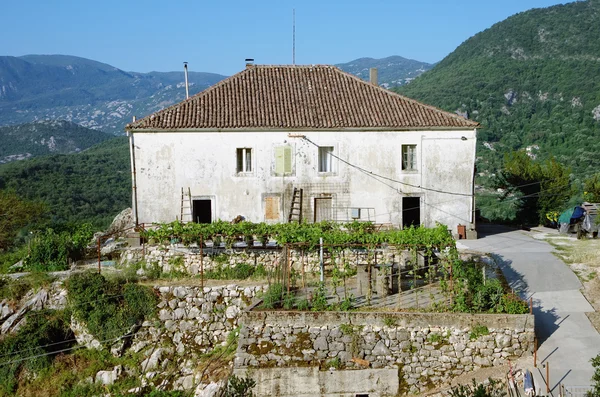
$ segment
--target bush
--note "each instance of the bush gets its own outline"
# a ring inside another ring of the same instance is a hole
[[[234,375],[232,375],[228,380],[226,389],[224,395],[226,397],[253,397],[254,395],[252,389],[256,386],[256,382],[252,379],[248,377],[244,378],[240,378]]]
[[[46,369],[51,365],[54,358],[60,351],[68,348],[73,345],[73,334],[69,328],[68,313],[63,311],[44,310],[31,312],[27,315],[25,323],[16,334],[5,336],[0,342],[0,392],[11,395],[16,389],[20,372],[24,370],[30,373],[37,374]]]
[[[157,299],[151,288],[136,284],[126,283],[122,280],[107,280],[103,275],[91,272],[72,275],[66,282],[69,300],[75,317],[86,324],[89,331],[97,338],[102,341],[109,341],[126,334],[133,325],[142,323],[144,319],[154,315],[156,311]]]
[[[273,309],[281,306],[283,294],[283,285],[280,283],[271,284],[263,296],[263,302],[262,307],[266,309]]]
[[[76,226],[67,226],[58,231],[50,228],[37,234],[32,240],[30,245],[29,252],[24,262],[27,269],[35,271],[57,271],[69,269],[69,259],[74,260],[82,259],[85,249],[94,234],[90,224],[84,224]]]
[[[488,385],[481,384],[477,384],[474,378],[472,385],[459,385],[451,389],[447,394],[451,397],[504,397],[506,394],[502,385],[499,381],[490,378]]]

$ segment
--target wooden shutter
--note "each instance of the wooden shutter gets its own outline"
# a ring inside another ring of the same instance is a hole
[[[280,220],[280,196],[269,196],[265,198],[265,220],[272,220],[276,221]]]
[[[291,146],[279,146],[275,148],[275,174],[279,175],[290,174],[292,173],[292,150]]]
[[[293,173],[292,172],[292,149],[290,146],[287,146],[283,147],[283,160],[284,164],[283,169],[284,167],[284,173],[289,174]]]

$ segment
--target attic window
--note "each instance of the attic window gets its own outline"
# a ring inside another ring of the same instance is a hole
[[[237,173],[248,173],[252,172],[252,148],[238,148],[236,152],[237,152],[237,167],[236,169]]]

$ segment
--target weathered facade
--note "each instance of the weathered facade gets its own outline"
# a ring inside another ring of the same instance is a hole
[[[230,220],[239,215],[253,222],[283,222],[288,220],[294,189],[302,189],[302,218],[310,222],[324,220],[349,221],[355,219],[402,226],[417,224],[432,226],[439,221],[455,232],[458,224],[473,225],[473,184],[477,123],[392,93],[329,66],[252,66],[242,72],[183,102],[126,126],[131,139],[134,197],[134,215],[138,223],[167,222],[183,217],[184,221],[210,222],[219,219]]]

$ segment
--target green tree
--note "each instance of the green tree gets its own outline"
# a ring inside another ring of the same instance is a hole
[[[32,201],[22,200],[17,194],[12,191],[4,190],[0,190],[0,253],[13,247],[15,239],[19,231],[26,226],[38,219],[45,211],[44,205]]]
[[[592,176],[584,180],[584,199],[590,202],[596,203],[600,202],[600,173],[597,173]]]
[[[529,224],[546,223],[546,214],[554,211],[561,212],[576,193],[570,182],[571,171],[552,157],[544,161],[533,160],[526,151],[522,150],[507,154],[504,159],[503,170],[494,181],[493,188],[503,191],[496,204],[490,199],[480,201],[480,207],[483,206],[482,215],[494,214],[500,216],[504,216],[504,220],[512,220],[522,223]],[[486,204],[492,208],[484,208]]]
[[[589,397],[600,397],[600,354],[590,360],[595,370],[595,371],[591,379],[593,383],[592,388],[593,386],[593,390],[589,391],[588,394]]]

